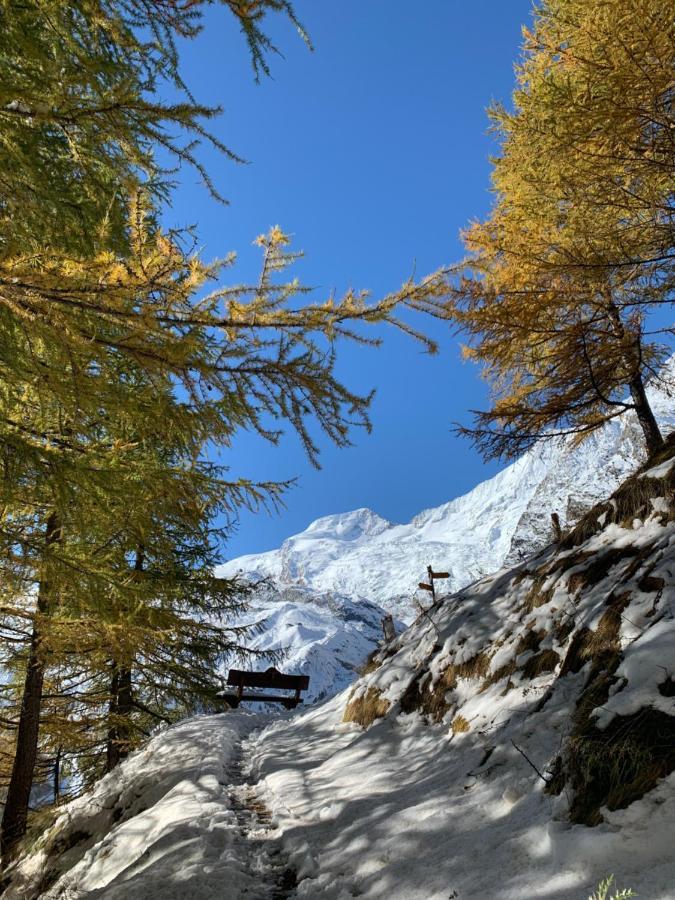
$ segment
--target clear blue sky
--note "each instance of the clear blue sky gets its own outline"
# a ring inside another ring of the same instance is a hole
[[[275,223],[295,236],[295,244],[307,253],[295,274],[317,288],[317,297],[352,286],[371,289],[375,296],[398,287],[414,267],[420,275],[462,257],[458,230],[489,209],[489,154],[494,151],[484,108],[494,99],[509,101],[522,24],[529,21],[532,0],[428,0],[423,5],[405,0],[297,0],[296,9],[317,48],[310,54],[287,21],[279,19],[270,29],[284,56],[272,58],[272,78],[254,84],[244,43],[229,12],[215,6],[208,10],[205,33],[183,48],[183,71],[198,100],[225,108],[213,131],[251,164],[240,167],[215,155],[201,154],[230,206],[223,208],[211,200],[193,172],[184,171],[167,219],[173,224],[196,224],[206,257],[239,251],[235,281],[254,276],[259,258],[251,239]],[[388,328],[383,331],[384,347],[373,351],[343,345],[338,368],[350,387],[361,392],[378,390],[372,410],[373,434],[354,433],[354,447],[340,451],[322,441],[322,471],[312,470],[296,437],[289,433],[275,449],[254,435],[242,434],[223,459],[233,475],[262,479],[298,478],[298,485],[286,495],[286,509],[276,516],[244,514],[227,547],[227,557],[273,548],[320,516],[366,505],[392,521],[406,521],[419,511],[456,497],[496,471],[496,465],[485,466],[466,441],[452,434],[450,425],[484,402],[485,390],[474,368],[460,361],[458,342],[445,326],[430,328],[442,346],[439,356],[429,358],[412,341]]]

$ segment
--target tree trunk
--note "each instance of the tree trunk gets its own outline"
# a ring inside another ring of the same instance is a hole
[[[641,344],[641,336],[637,333],[634,337],[634,369],[635,373],[628,385],[636,414],[644,435],[648,454],[650,456],[659,450],[664,445],[664,439],[650,405],[646,394],[642,372],[641,359],[642,355]],[[627,334],[617,306],[609,296],[608,309],[610,320],[616,334],[623,340]]]
[[[119,673],[116,665],[113,661],[110,689],[110,693],[109,714],[111,723],[108,731],[106,753],[106,772],[110,772],[115,767],[119,761],[118,727],[116,718],[117,714],[119,689]]]
[[[19,719],[15,755],[1,825],[0,849],[3,867],[10,861],[18,843],[25,834],[28,808],[38,747],[39,722],[45,667],[45,661],[41,649],[41,620],[50,614],[50,588],[47,564],[43,569],[38,591],[35,620],[31,637],[22,702]],[[45,550],[60,540],[61,531],[57,513],[51,513],[47,520],[45,535]]]
[[[664,439],[648,400],[641,374],[639,372],[629,383],[630,392],[635,407],[635,411],[646,441],[647,451],[650,456],[659,450],[664,445]]]
[[[106,771],[111,771],[120,761],[128,756],[130,750],[132,733],[131,716],[134,709],[131,667],[127,666],[120,667],[113,661],[110,692],[111,696],[109,711],[112,723],[108,732],[106,762]],[[138,573],[143,572],[144,560],[144,553],[142,547],[137,550],[134,567],[134,571]]]
[[[53,800],[54,804],[58,804],[60,797],[60,775],[61,763],[62,747],[58,746],[54,764]]]
[[[106,772],[111,771],[120,761],[128,756],[131,742],[131,716],[133,709],[132,676],[131,669],[127,667],[120,668],[113,662],[110,689],[110,695],[109,714],[111,718],[111,724],[108,731],[106,753]]]
[[[118,753],[119,759],[123,759],[127,757],[130,751],[131,736],[131,716],[133,707],[132,684],[132,674],[130,668],[126,667],[120,670],[119,677],[119,684],[117,712],[119,718],[118,735]]]

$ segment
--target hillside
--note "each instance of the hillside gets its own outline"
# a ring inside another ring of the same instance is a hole
[[[158,735],[82,798],[67,806],[14,876],[7,898],[32,898],[42,880],[44,898],[112,900],[127,897],[251,897],[399,900],[583,900],[611,872],[620,887],[632,887],[641,900],[674,900],[675,868],[672,845],[675,810],[675,436],[660,456],[587,514],[562,540],[519,564],[445,597],[371,661],[368,672],[351,688],[312,710],[271,720],[241,711],[190,720]],[[241,787],[241,771],[252,786]]]
[[[643,441],[635,416],[630,412],[614,419],[578,446],[572,438],[538,445],[494,477],[482,483],[463,496],[418,514],[407,524],[393,524],[368,509],[321,517],[300,534],[288,538],[278,550],[236,558],[219,567],[219,574],[271,578],[279,590],[299,586],[322,593],[335,593],[356,600],[364,597],[409,623],[418,613],[412,600],[417,584],[429,564],[451,573],[447,588],[453,592],[505,565],[512,565],[544,546],[551,538],[551,512],[557,512],[564,527],[574,524],[592,505],[613,492],[621,482],[633,472],[644,458]],[[675,399],[660,389],[652,389],[650,396],[656,414],[666,433],[675,426]],[[675,371],[675,359],[669,365]]]
[[[278,816],[283,835],[305,877],[297,896],[478,900],[485,897],[578,900],[610,872],[646,900],[674,900],[675,862],[672,851],[675,799],[675,437],[659,461],[623,484],[609,500],[598,505],[556,546],[442,600],[372,661],[371,670],[354,687],[324,706],[290,721],[271,725],[259,740],[256,764],[268,801]],[[301,761],[288,762],[299,747],[305,748]]]
[[[417,515],[408,525],[394,525],[367,509],[322,517],[274,551],[235,559],[218,568],[221,575],[241,573],[248,578],[265,580],[254,596],[251,610],[243,622],[264,622],[252,642],[255,649],[285,651],[282,668],[311,676],[307,703],[338,693],[355,678],[359,667],[382,638],[381,618],[389,610],[399,619],[399,630],[418,615],[415,588],[430,563],[451,573],[446,590],[457,591],[478,578],[515,564],[547,544],[551,538],[551,512],[557,511],[563,524],[568,527],[637,468],[644,455],[642,437],[633,415],[622,415],[576,447],[571,440],[540,444],[496,476],[463,496]],[[662,391],[652,390],[652,401],[661,423],[667,428],[675,426],[675,400]]]

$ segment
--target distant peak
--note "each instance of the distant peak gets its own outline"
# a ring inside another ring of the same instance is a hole
[[[351,511],[324,516],[312,522],[305,531],[294,537],[323,537],[344,540],[355,540],[362,535],[376,535],[391,527],[391,523],[367,507],[363,507]]]

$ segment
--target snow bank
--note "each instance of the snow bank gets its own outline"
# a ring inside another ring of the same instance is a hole
[[[221,900],[239,900],[257,881],[255,872],[245,870],[248,862],[237,845],[237,824],[228,793],[232,755],[243,737],[264,718],[240,711],[220,715],[195,717],[159,733],[95,786],[93,790],[65,806],[41,844],[21,865],[3,898],[19,900],[39,896],[45,900],[87,898],[160,900],[198,900],[217,897]]]

